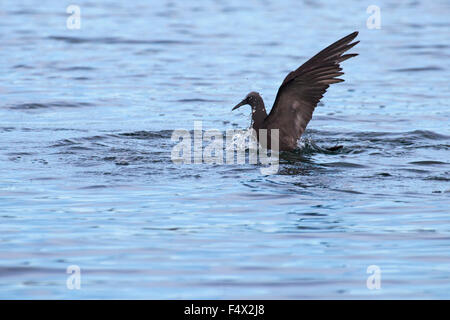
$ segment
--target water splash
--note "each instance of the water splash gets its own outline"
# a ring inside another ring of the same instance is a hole
[[[252,151],[257,151],[258,147],[258,143],[255,135],[255,131],[251,128],[240,130],[234,130],[234,133],[231,139],[227,139],[225,148],[227,152],[235,149],[239,151],[245,150]]]

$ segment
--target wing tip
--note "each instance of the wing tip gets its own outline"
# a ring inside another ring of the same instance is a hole
[[[348,35],[348,37],[352,37],[352,39],[356,38],[356,37],[359,33],[359,31],[356,31],[352,32],[352,33]]]
[[[357,36],[359,33],[359,31],[355,31],[335,42],[334,44],[347,44],[354,40]]]

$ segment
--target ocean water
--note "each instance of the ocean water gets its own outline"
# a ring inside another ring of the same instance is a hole
[[[0,298],[7,299],[206,299],[251,298],[255,299],[450,298],[450,64],[450,6],[448,1],[377,1],[381,16],[380,29],[367,28],[368,4],[342,1],[131,1],[79,1],[81,29],[67,28],[69,1],[1,1],[0,16]],[[331,86],[317,108],[296,152],[281,154],[278,174],[263,175],[258,164],[175,164],[171,159],[173,129],[193,130],[194,121],[202,121],[203,129],[247,129],[250,123],[248,106],[232,112],[231,108],[250,91],[259,91],[270,109],[283,77],[321,49],[357,29],[361,43],[351,50],[360,55],[343,63],[345,82]],[[80,289],[68,285],[75,274],[67,273],[68,266],[79,266]],[[367,286],[368,277],[379,275],[380,289]],[[326,148],[341,144],[344,148],[331,153]],[[376,266],[377,274],[368,273],[369,266]]]

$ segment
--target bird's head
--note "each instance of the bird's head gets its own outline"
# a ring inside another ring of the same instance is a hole
[[[258,92],[250,92],[243,100],[234,107],[233,108],[232,110],[238,109],[240,107],[248,104],[252,106],[252,107],[255,106],[257,100],[261,98]]]

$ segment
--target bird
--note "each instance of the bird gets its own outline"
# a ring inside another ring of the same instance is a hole
[[[267,129],[267,135],[265,148],[271,149],[271,129],[279,129],[279,151],[292,151],[298,148],[297,142],[304,132],[313,115],[314,110],[330,85],[336,83],[345,81],[337,77],[344,74],[340,66],[341,62],[358,55],[357,53],[343,54],[360,42],[359,41],[351,42],[359,35],[357,30],[330,45],[318,53],[286,76],[278,90],[272,109],[268,115],[262,98],[258,92],[249,92],[244,99],[232,108],[232,112],[244,105],[250,105],[252,110],[252,122],[251,127],[256,131],[257,139],[260,143],[260,129]]]

